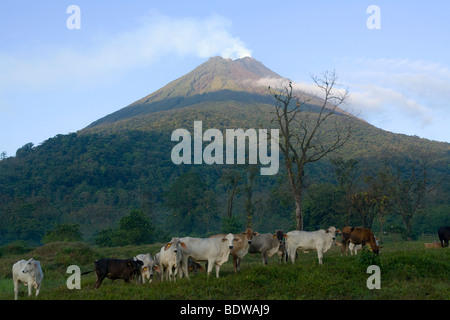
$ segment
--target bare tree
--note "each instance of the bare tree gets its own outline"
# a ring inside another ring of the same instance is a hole
[[[291,188],[294,196],[296,215],[296,230],[303,230],[302,196],[305,186],[305,165],[320,160],[327,155],[341,147],[349,140],[352,130],[351,121],[340,121],[334,116],[344,116],[349,115],[340,108],[349,97],[347,90],[338,90],[337,85],[337,75],[333,72],[324,72],[321,77],[311,76],[317,88],[321,92],[321,96],[316,97],[295,91],[291,82],[278,88],[269,88],[270,93],[276,100],[275,107],[276,119],[280,132],[279,145],[284,157]],[[331,136],[326,137],[319,132],[326,127],[332,129]]]

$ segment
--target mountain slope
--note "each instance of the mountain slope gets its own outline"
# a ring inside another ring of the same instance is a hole
[[[193,234],[203,235],[209,232],[220,231],[220,220],[226,210],[226,184],[222,179],[224,172],[231,170],[247,176],[247,167],[242,165],[175,165],[171,159],[171,150],[176,143],[171,141],[171,133],[178,128],[186,128],[192,132],[194,121],[203,121],[203,130],[210,128],[225,129],[274,127],[274,99],[266,92],[269,79],[284,79],[252,58],[232,60],[215,57],[207,61],[189,73],[128,106],[102,118],[76,133],[52,137],[37,147],[25,146],[17,151],[17,156],[0,161],[0,243],[7,243],[20,239],[38,243],[47,229],[51,229],[55,223],[79,223],[85,239],[92,239],[98,231],[115,226],[119,218],[127,214],[131,208],[138,208],[149,214],[156,223],[182,235]],[[387,153],[414,159],[418,150],[434,156],[432,177],[449,173],[450,144],[386,132],[354,117],[346,117],[339,114],[332,117],[336,122],[353,121],[355,131],[350,141],[335,154],[358,159],[363,166],[373,173],[381,166]],[[255,193],[261,201],[255,213],[254,228],[261,232],[271,232],[276,229],[289,229],[292,223],[291,218],[292,210],[289,191],[283,183],[283,164],[280,158],[280,172],[275,176],[258,176],[255,181]],[[197,210],[188,210],[185,215],[168,208],[166,204],[169,191],[174,191],[176,199],[193,190],[176,189],[180,180],[197,181],[194,192],[202,197],[186,203],[186,208],[196,202]],[[313,182],[334,183],[333,171],[327,159],[307,167],[307,176]],[[236,198],[233,214],[241,218],[244,213],[244,197],[242,192]],[[435,200],[447,206],[450,186],[445,182]],[[319,134],[324,140],[333,136],[333,126],[322,126]]]
[[[250,57],[234,60],[218,57],[214,57],[196,68],[192,71],[151,94],[135,102],[130,105],[92,123],[88,128],[92,128],[101,125],[113,123],[118,121],[159,111],[166,111],[175,108],[179,108],[203,102],[236,100],[241,101],[264,102],[271,102],[271,97],[267,95],[267,86],[257,82],[262,78],[273,79],[283,79],[282,77],[264,66],[263,64]]]

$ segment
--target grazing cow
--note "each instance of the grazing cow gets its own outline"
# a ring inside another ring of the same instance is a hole
[[[204,272],[204,268],[198,263],[193,260],[191,259],[193,258],[189,258],[188,261],[188,270],[189,272],[193,272],[194,274],[198,274],[199,270],[201,272]]]
[[[295,263],[296,253],[298,248],[305,252],[309,252],[309,250],[317,250],[317,253],[320,266],[323,264],[323,253],[329,250],[331,246],[335,243],[336,233],[340,233],[340,231],[334,227],[331,227],[326,230],[321,230],[309,232],[310,231],[299,231],[297,230],[288,232],[285,236],[286,240],[286,248],[287,254],[291,259],[292,263]]]
[[[164,279],[164,275],[166,276],[166,280],[175,280],[180,266],[181,258],[181,251],[179,250],[180,246],[186,249],[186,245],[180,241],[180,238],[174,237],[164,246],[160,250],[158,257],[158,264],[161,270],[160,274],[162,282]],[[181,272],[179,276],[182,276]]]
[[[278,232],[274,234],[269,233],[263,234],[259,234],[253,237],[252,243],[249,247],[248,252],[251,253],[262,253],[262,259],[263,265],[267,265],[268,261],[268,258],[278,252],[280,241],[277,236],[278,236]]]
[[[138,275],[138,282],[144,284],[146,280],[144,279],[149,279],[149,283],[151,283],[153,279],[154,270],[155,271],[159,272],[159,267],[155,262],[150,253],[146,253],[148,254],[140,254],[134,257],[134,259],[139,260],[143,262],[143,266],[141,267],[141,271]]]
[[[105,277],[106,277],[112,280],[118,279],[122,279],[126,282],[129,282],[134,279],[134,276],[140,273],[143,263],[141,260],[137,260],[133,258],[128,259],[104,259],[96,260],[95,263],[96,283],[94,284],[94,288],[98,289]]]
[[[15,263],[12,268],[13,281],[14,285],[14,297],[16,301],[18,298],[18,294],[20,285],[20,281],[21,282],[28,287],[28,296],[31,296],[32,292],[32,287],[34,287],[36,292],[36,298],[39,294],[41,285],[43,278],[43,273],[41,267],[40,262],[32,258],[27,261],[25,260],[21,260]]]
[[[448,226],[441,226],[438,231],[438,235],[442,248],[445,246],[449,246],[450,234],[450,227]]]
[[[233,249],[233,242],[235,238],[233,234],[229,233],[224,237],[199,238],[185,237],[180,239],[185,245],[185,247],[181,246],[180,250],[182,254],[181,266],[181,270],[186,277],[189,278],[188,269],[188,260],[190,256],[195,261],[207,261],[207,275],[209,276],[212,270],[214,264],[216,267],[216,277],[219,277],[220,266],[224,263],[228,261],[231,249]]]
[[[354,244],[350,241],[348,245],[349,250],[352,256],[353,254],[356,255],[357,255],[357,251],[362,249],[362,245],[360,244]],[[375,238],[376,244],[378,247],[379,245],[378,238]],[[341,246],[342,246],[342,243],[338,244]]]
[[[380,248],[377,242],[373,233],[370,229],[366,228],[358,227],[343,227],[342,230],[342,241],[341,254],[345,251],[346,255],[349,242],[355,244],[361,244],[363,247],[367,242],[370,246],[370,247],[375,254],[378,254]]]
[[[235,240],[233,248],[230,253],[233,258],[233,263],[234,269],[236,273],[240,270],[240,263],[243,258],[248,252],[248,250],[254,236],[258,235],[258,233],[253,231],[251,228],[247,228],[246,231],[241,234],[235,234]],[[217,234],[210,237],[221,237],[226,236],[223,234]]]

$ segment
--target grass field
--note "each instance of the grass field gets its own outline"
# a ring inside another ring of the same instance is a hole
[[[81,276],[81,290],[69,290],[66,285],[66,281],[69,276],[66,272],[68,266],[74,264],[80,266],[81,272],[93,270],[93,260],[101,258],[128,258],[140,253],[150,252],[154,255],[163,244],[109,248],[95,248],[82,243],[51,243],[22,254],[4,252],[0,260],[0,300],[10,300],[14,298],[11,268],[16,261],[33,257],[41,262],[44,278],[39,297],[27,296],[27,288],[22,286],[18,297],[22,300],[168,300],[323,300],[450,300],[450,248],[424,249],[424,242],[432,242],[435,238],[422,238],[420,240],[409,242],[387,240],[376,261],[381,270],[381,289],[368,289],[366,282],[371,275],[366,272],[368,265],[372,262],[363,260],[360,252],[357,256],[340,256],[340,247],[334,246],[324,256],[324,265],[319,266],[316,252],[300,253],[296,263],[279,264],[276,256],[270,257],[268,266],[263,266],[260,255],[247,255],[241,263],[241,271],[238,275],[234,273],[231,256],[227,263],[222,266],[218,280],[213,273],[209,278],[203,273],[192,275],[190,280],[184,278],[173,282],[160,282],[158,277],[150,284],[125,283],[121,280],[112,281],[106,278],[99,289],[94,289],[95,277],[94,273]],[[371,255],[364,256],[369,260]]]

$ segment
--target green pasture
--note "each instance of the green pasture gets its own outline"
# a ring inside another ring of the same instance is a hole
[[[270,257],[268,266],[263,266],[260,255],[247,255],[241,263],[241,272],[235,275],[231,258],[221,267],[219,280],[215,276],[215,270],[209,278],[204,273],[192,274],[190,280],[184,278],[173,282],[160,282],[158,276],[149,284],[125,283],[121,280],[112,281],[106,278],[99,289],[94,289],[95,277],[94,273],[81,276],[81,289],[68,290],[66,280],[71,275],[66,273],[68,266],[74,264],[80,266],[81,272],[93,270],[93,260],[101,258],[128,258],[140,253],[150,252],[154,255],[163,244],[106,248],[98,248],[82,243],[68,243],[64,242],[52,243],[23,252],[11,250],[3,250],[0,260],[0,300],[14,299],[11,269],[16,260],[33,258],[40,260],[44,274],[44,279],[39,297],[27,296],[27,288],[22,285],[18,299],[45,300],[139,300],[143,299],[158,300],[220,300],[224,299],[241,300],[348,300],[352,299],[369,300],[450,300],[450,248],[424,249],[424,242],[435,241],[434,237],[422,237],[417,241],[386,240],[379,256],[375,258],[370,252],[365,254],[360,251],[357,256],[341,256],[340,247],[334,245],[324,256],[324,264],[319,266],[316,252],[300,253],[295,265],[279,263],[277,256]],[[381,289],[368,289],[366,283],[371,274],[366,273],[367,266],[374,263],[380,266],[381,274]]]

